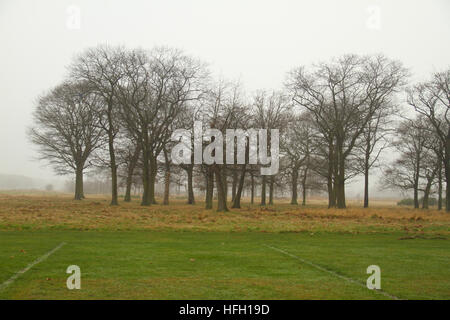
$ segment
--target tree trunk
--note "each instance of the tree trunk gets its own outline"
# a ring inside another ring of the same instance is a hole
[[[234,202],[235,197],[236,197],[238,181],[238,174],[236,166],[234,164],[232,171],[233,169],[232,178],[232,197],[231,201]]]
[[[424,191],[423,203],[422,204],[422,209],[428,209],[429,207],[429,197],[431,189],[432,184],[435,178],[436,173],[436,169],[435,169],[430,177],[427,178],[427,183],[426,187]]]
[[[222,175],[221,179],[223,187],[223,191],[225,203],[227,203],[228,193],[228,186],[227,171],[225,166],[224,166],[220,168],[220,171]]]
[[[439,161],[438,172],[438,210],[442,210],[442,173],[442,161]]]
[[[75,191],[74,200],[81,200],[84,198],[83,183],[83,164],[81,164],[77,166],[75,174],[76,174],[75,181]]]
[[[297,194],[298,184],[298,168],[296,167],[293,168],[291,179],[292,177],[291,187],[292,189],[291,204],[296,205],[298,204],[297,197],[298,199],[298,192]]]
[[[449,127],[444,148],[444,164],[446,183],[446,211],[450,213],[450,129]]]
[[[215,164],[214,167],[216,179],[216,184],[218,199],[218,206],[217,211],[221,211],[223,212],[228,211],[226,197],[224,181],[222,180],[223,176],[223,174],[217,164]]]
[[[450,171],[447,175],[446,173],[446,212],[450,212]],[[450,169],[448,170],[449,172],[450,170]]]
[[[126,184],[126,189],[124,198],[124,202],[131,202],[131,196],[132,178],[132,173],[130,177],[130,175],[127,175]]]
[[[262,176],[261,191],[261,201],[260,205],[266,205],[266,176],[264,175]]]
[[[305,206],[306,204],[306,185],[307,179],[308,169],[306,166],[305,168],[302,179],[302,206]]]
[[[414,187],[414,208],[417,208],[415,209],[419,208],[418,192],[418,187],[416,184]]]
[[[188,187],[188,204],[195,204],[195,201],[193,189],[193,167],[192,165],[188,165],[185,169],[187,173]]]
[[[366,155],[364,169],[364,208],[368,208],[369,206],[369,159],[367,155],[366,153]]]
[[[148,166],[148,163],[144,160],[142,177],[143,191],[142,199],[141,204],[143,206],[147,206],[151,205],[150,195],[149,188],[150,183],[149,182],[150,178],[150,174]]]
[[[346,208],[345,195],[345,183],[341,176],[337,179],[336,190],[337,208],[342,209]]]
[[[422,203],[422,209],[429,209],[429,191],[426,190],[425,189],[423,198]]]
[[[208,166],[206,170],[206,188],[205,207],[207,209],[212,209],[213,205],[213,200],[214,180],[214,174],[212,166]]]
[[[269,205],[273,205],[274,188],[274,177],[273,174],[270,178],[269,185]]]
[[[166,149],[164,149],[163,152],[164,152],[165,164],[165,173],[164,186],[164,190],[163,205],[168,205],[169,203],[170,183],[170,174],[171,176],[170,164],[168,154]]]
[[[165,175],[164,186],[164,192],[163,205],[168,205],[169,203],[170,185],[170,177],[171,173],[169,168],[169,170],[166,169]]]
[[[345,189],[345,160],[341,152],[340,151],[339,156],[340,154],[338,165],[339,163],[339,169],[337,177],[337,184],[336,193],[337,203],[337,207],[341,209],[346,208]]]
[[[328,182],[327,180],[328,198],[328,208],[331,208],[336,206],[336,200],[334,186],[333,182],[332,177],[327,177]]]
[[[336,165],[334,160],[334,154],[333,149],[334,151],[332,140],[330,140],[328,146],[329,151],[328,160],[328,170],[327,177],[328,199],[328,208],[336,207],[336,190],[335,190],[333,178],[335,170],[334,169]]]
[[[142,176],[143,192],[141,204],[143,206],[150,206],[152,202],[151,200],[150,183],[150,178],[151,174],[150,169],[150,152],[147,148],[148,142],[148,137],[147,139],[148,134],[145,132],[143,132],[143,144],[141,148],[143,157],[142,156],[143,163],[142,172]]]
[[[364,208],[368,208],[369,204],[369,166],[370,160],[371,140],[371,136],[370,123],[369,126],[368,135],[366,138],[365,154],[364,163]]]
[[[420,164],[420,160],[418,159],[416,159],[416,164],[414,180],[414,186],[413,184],[414,192],[414,208],[418,209],[419,207],[418,191],[419,185],[419,176]]]
[[[233,205],[232,208],[241,208],[240,202],[243,188],[244,186],[245,177],[246,169],[246,165],[244,164],[242,168],[241,174],[240,177],[239,182],[235,196],[233,201]]]
[[[155,189],[157,170],[157,165],[156,158],[154,158],[152,157],[151,161],[150,170],[149,189],[149,198],[151,202],[151,204],[156,204],[155,193]]]
[[[118,187],[117,168],[115,155],[114,144],[114,138],[113,134],[110,129],[109,131],[108,129],[108,142],[110,159],[111,175],[111,180],[112,196],[111,200],[110,205],[118,205]]]
[[[254,175],[252,171],[251,174],[251,204],[254,204],[254,198],[255,190]]]
[[[131,189],[133,178],[134,169],[135,169],[137,162],[139,158],[140,149],[139,145],[137,145],[134,152],[129,164],[127,173],[126,186],[126,190],[124,200],[126,202],[130,202],[131,200]]]

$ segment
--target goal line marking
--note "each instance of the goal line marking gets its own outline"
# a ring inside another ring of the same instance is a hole
[[[23,269],[14,274],[14,275],[0,285],[0,290],[4,289],[5,288],[9,285],[13,283],[16,279],[26,272],[30,270],[32,267],[41,262],[45,260],[52,254],[58,250],[67,243],[63,242],[56,247],[51,250],[42,256],[38,258],[31,263],[29,264]]]
[[[358,281],[349,277],[344,276],[337,273],[333,271],[320,266],[314,263],[299,257],[288,252],[284,250],[274,247],[267,245],[263,245],[266,247],[284,254],[301,262],[321,271],[332,275],[336,277],[351,283],[353,283],[360,286],[364,288],[368,288],[365,285]],[[392,299],[399,300],[401,299],[397,297],[382,290],[378,290],[374,289],[376,290],[370,290],[383,295]]]

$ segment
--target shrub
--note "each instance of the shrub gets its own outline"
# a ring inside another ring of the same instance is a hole
[[[410,198],[405,198],[407,199],[403,199],[398,202],[397,203],[398,206],[413,206],[414,204],[414,199]]]
[[[414,204],[414,199],[410,198],[405,198],[407,199],[403,199],[398,202],[397,203],[398,206],[413,206]],[[430,197],[428,201],[429,206],[437,206],[438,202],[438,199],[433,197]],[[422,205],[423,201],[423,197],[422,196],[419,200],[419,205]],[[444,197],[442,201],[443,205],[444,207],[445,205],[445,199]]]

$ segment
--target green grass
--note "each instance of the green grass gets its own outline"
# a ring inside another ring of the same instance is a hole
[[[144,231],[44,231],[0,231],[0,284],[33,261],[63,242],[67,244],[44,261],[36,265],[7,287],[0,291],[0,299],[386,299],[387,297],[364,287],[367,278],[366,269],[371,264],[379,265],[381,269],[381,285],[383,290],[402,299],[450,299],[450,241],[440,237],[418,238],[399,240],[405,235],[400,233],[380,234],[319,233],[300,232],[296,233]],[[65,269],[72,263],[81,267],[81,290],[67,290]],[[358,281],[361,285],[349,282],[305,264],[294,258],[271,249],[264,245],[276,247],[334,272]]]

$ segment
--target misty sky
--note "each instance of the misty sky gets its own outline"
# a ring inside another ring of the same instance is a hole
[[[19,174],[37,178],[54,179],[52,169],[35,160],[36,155],[26,136],[26,129],[30,124],[32,111],[37,97],[63,79],[68,64],[73,56],[84,48],[102,43],[147,48],[157,45],[175,46],[206,61],[217,75],[233,79],[240,79],[247,90],[281,88],[286,72],[296,66],[324,60],[346,53],[383,53],[392,58],[400,59],[414,73],[414,80],[424,80],[432,72],[450,67],[450,0],[412,1],[362,1],[321,1],[279,0],[275,1],[225,0],[140,1],[88,0],[84,1],[44,0],[36,1],[0,0],[0,102],[1,106],[0,125],[0,174]],[[80,21],[76,19],[76,10],[80,10]]]

